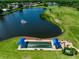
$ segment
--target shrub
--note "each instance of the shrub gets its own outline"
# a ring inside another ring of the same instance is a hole
[[[62,50],[63,54],[70,56],[77,55],[77,52],[75,48],[65,48]]]

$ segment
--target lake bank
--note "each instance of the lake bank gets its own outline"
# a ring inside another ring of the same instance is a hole
[[[47,7],[47,10],[44,11],[44,14],[46,18],[49,22],[54,23],[60,27],[60,28],[64,30],[63,34],[57,37],[59,37],[62,41],[62,39],[71,41],[77,48],[78,46],[79,45],[78,41],[79,43],[78,39],[77,35],[78,35],[76,32],[79,32],[79,31],[77,31],[75,30],[79,28],[75,25],[78,25],[79,24],[78,21],[74,21],[79,18],[78,14],[79,16],[78,12],[79,13],[79,11],[78,11],[74,8],[68,7],[61,7],[63,6],[59,7],[55,6],[53,7]],[[74,31],[72,30],[75,29]],[[77,43],[78,45],[76,45]],[[75,24],[75,22],[76,22],[76,23]],[[74,34],[75,33],[75,36]]]

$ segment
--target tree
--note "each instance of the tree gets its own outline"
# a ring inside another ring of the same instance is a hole
[[[62,50],[63,54],[70,56],[77,55],[77,52],[75,48],[65,48]]]
[[[18,6],[20,8],[24,7],[23,6],[23,4],[19,3]]]
[[[47,7],[48,7],[48,4],[44,3],[44,6]]]

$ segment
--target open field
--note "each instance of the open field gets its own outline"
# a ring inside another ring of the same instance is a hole
[[[48,21],[55,22],[55,20],[56,18],[60,20],[61,24],[60,23],[56,23],[61,27],[61,25],[64,29],[65,30],[63,34],[57,37],[61,40],[64,39],[62,40],[67,40],[71,41],[74,45],[75,46],[78,48],[79,48],[79,34],[78,36],[79,32],[79,11],[76,10],[76,9],[68,7],[58,7],[54,6],[56,7],[47,7],[47,10],[44,12],[51,17],[47,18]],[[14,37],[16,38],[7,39],[9,40],[0,41],[0,59],[79,59],[79,54],[75,56],[67,56],[62,54],[62,52],[50,51],[18,51],[17,48],[17,42],[20,37]],[[49,10],[50,9],[52,10]]]

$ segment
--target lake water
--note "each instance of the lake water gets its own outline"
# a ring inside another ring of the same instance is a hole
[[[40,16],[40,14],[45,10],[42,8],[27,8],[29,9],[25,9],[18,11],[14,12],[8,15],[6,15],[2,17],[0,17],[0,40],[2,40],[14,37],[19,36],[27,36],[36,37],[43,38],[54,37],[60,35],[62,33],[60,28],[57,26],[53,24],[52,24],[46,20],[45,19],[41,19]],[[26,20],[26,23],[24,24],[21,23],[22,18],[25,22]]]

